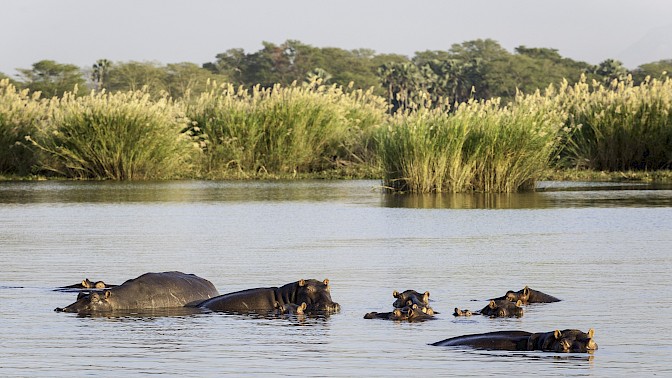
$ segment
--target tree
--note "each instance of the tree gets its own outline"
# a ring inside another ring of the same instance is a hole
[[[105,89],[105,84],[107,83],[108,73],[109,69],[112,64],[112,62],[106,59],[99,59],[92,67],[93,69],[91,77],[94,84],[94,89],[101,90]]]
[[[32,92],[41,92],[44,97],[62,96],[64,92],[71,92],[77,89],[77,92],[82,93],[85,89],[85,80],[78,66],[70,64],[60,64],[52,60],[42,60],[32,65],[32,69],[18,69],[24,86]]]
[[[653,79],[661,79],[669,76],[672,72],[672,58],[667,60],[662,60],[654,62],[643,64],[633,71],[633,76],[635,83],[639,84],[645,80],[647,76]]]
[[[186,63],[169,64],[163,69],[164,75],[163,79],[164,86],[172,98],[182,98],[188,96],[198,95],[206,90],[206,84],[208,80],[213,80],[218,82],[222,82],[226,81],[226,76],[214,74],[208,70],[200,67],[193,63]]]
[[[109,91],[136,91],[145,88],[153,95],[158,95],[167,90],[164,80],[165,73],[163,68],[159,63],[153,62],[143,62],[132,61],[124,63],[117,63],[109,69],[109,74],[106,86]]]
[[[623,66],[622,62],[612,59],[606,59],[593,68],[593,73],[601,77],[603,83],[608,84],[615,80],[624,80],[628,76],[629,72],[626,67]]]

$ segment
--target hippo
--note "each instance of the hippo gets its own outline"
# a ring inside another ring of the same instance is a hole
[[[466,309],[462,309],[456,308],[455,307],[453,315],[457,317],[465,316],[472,316],[473,314],[470,310]]]
[[[254,288],[226,294],[205,300],[195,306],[219,312],[272,312],[281,305],[306,303],[305,313],[319,312],[328,313],[340,311],[340,305],[332,301],[330,294],[329,280],[320,281],[312,279],[306,280],[302,279],[296,282],[289,283],[280,287]]]
[[[417,304],[413,304],[412,306],[408,306],[403,308],[396,308],[391,312],[385,312],[381,313],[377,312],[371,312],[364,315],[364,319],[382,319],[400,321],[409,321],[409,322],[430,320],[435,318],[433,315],[426,312],[421,309]]]
[[[79,296],[77,301],[64,308],[56,308],[55,311],[64,312],[74,312],[85,314],[103,312],[182,307],[199,303],[208,298],[216,297],[219,293],[211,282],[196,275],[173,271],[174,272],[146,273],[136,278],[128,280],[121,285],[99,292],[93,292]]]
[[[64,291],[71,292],[93,290],[100,290],[108,288],[116,287],[117,285],[106,284],[104,281],[92,281],[86,278],[79,283],[71,285],[60,287],[53,290],[58,291]]]
[[[524,288],[516,292],[509,290],[504,296],[492,299],[497,300],[503,300],[505,299],[516,303],[519,299],[523,304],[536,303],[549,303],[561,301],[561,300],[555,297],[536,290],[531,289],[527,285]]]
[[[414,290],[407,290],[401,293],[395,290],[393,293],[393,297],[397,299],[393,302],[393,307],[398,308],[403,308],[408,306],[408,302],[411,301],[411,304],[416,304],[419,306],[429,306],[429,298],[430,292],[426,291],[422,294]]]
[[[480,312],[481,316],[482,315],[493,317],[521,317],[523,314],[522,302],[520,300],[515,303],[508,300],[491,300],[488,305],[483,308]]]
[[[283,305],[279,304],[281,303],[276,300],[275,309],[276,314],[290,314],[301,315],[305,314],[305,311],[307,307],[307,303],[303,302],[299,305],[292,303],[286,303]]]
[[[569,329],[561,331],[557,330],[551,332],[541,333],[533,333],[522,331],[498,331],[479,334],[464,335],[447,339],[435,343],[429,344],[436,346],[464,346],[476,349],[495,350],[524,351],[531,351],[535,350],[566,353],[568,352],[581,353],[591,353],[598,349],[597,345],[593,340],[594,330],[590,329],[587,333],[574,329]]]

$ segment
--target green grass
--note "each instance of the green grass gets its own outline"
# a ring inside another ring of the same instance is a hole
[[[442,109],[424,109],[396,116],[388,127],[379,133],[379,151],[384,173],[384,186],[392,191],[423,193],[442,192],[513,192],[532,188],[536,180],[543,174],[551,159],[559,141],[557,136],[566,116],[557,108],[552,98],[537,94],[528,96],[519,96],[514,103],[502,108],[497,100],[480,102],[476,101],[460,104],[450,113]]]
[[[41,152],[40,169],[71,178],[127,180],[142,179],[166,179],[189,175],[193,170],[192,162],[200,152],[196,144],[183,131],[188,125],[187,119],[178,112],[178,108],[168,99],[152,101],[147,93],[134,92],[112,94],[101,93],[80,97],[67,94],[61,99],[51,99],[52,116],[31,139],[35,147]]]

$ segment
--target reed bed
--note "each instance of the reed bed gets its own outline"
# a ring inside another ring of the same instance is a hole
[[[121,92],[112,94],[101,92],[79,97],[67,92],[61,99],[54,98],[49,101],[50,117],[30,139],[34,146],[41,152],[40,165],[42,169],[70,178],[127,180],[142,179],[165,179],[185,176],[193,171],[192,163],[201,150],[184,131],[188,125],[188,121],[171,100],[165,98],[155,101],[151,100],[149,94],[142,92]]]
[[[269,175],[318,172],[336,168],[340,165],[369,164],[374,155],[371,149],[374,131],[383,123],[386,116],[385,100],[367,91],[347,91],[338,86],[326,86],[317,81],[309,84],[296,84],[286,87],[278,85],[268,88],[255,87],[250,89],[236,88],[229,84],[220,85],[212,84],[210,90],[199,97],[194,104],[187,105],[186,115],[192,120],[192,132],[200,138],[205,152],[203,167],[206,175],[217,177],[263,177]]]
[[[28,90],[18,90],[6,79],[0,81],[0,172],[18,175],[28,175],[37,163],[37,159],[33,151],[26,147],[26,137],[34,133],[47,115],[46,108],[39,98],[39,93],[29,95]]]
[[[561,105],[569,111],[568,126],[571,130],[563,147],[562,155],[565,166],[585,169],[615,171],[672,169],[672,80],[665,78],[661,80],[648,78],[638,86],[634,86],[632,80],[615,81],[606,86],[596,82],[590,85],[584,80],[560,92]]]
[[[447,112],[445,107],[434,108],[422,107],[414,111],[395,116],[388,127],[379,132],[379,150],[384,172],[383,184],[389,191],[422,193],[443,192],[512,192],[532,188],[536,180],[543,174],[554,154],[560,139],[558,135],[565,121],[565,115],[557,106],[552,93],[546,96],[536,93],[528,96],[519,95],[512,105],[501,107],[498,99],[486,101],[471,101],[457,105],[453,112]]]

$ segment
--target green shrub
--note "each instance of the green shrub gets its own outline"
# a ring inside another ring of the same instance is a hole
[[[634,86],[632,80],[614,81],[608,88],[595,81],[590,87],[584,79],[572,87],[568,87],[561,93],[562,105],[570,112],[568,127],[570,131],[562,152],[564,166],[613,171],[668,169],[672,168],[672,81],[668,78],[661,81],[647,79],[638,86]]]
[[[29,174],[32,168],[37,162],[35,152],[27,148],[26,137],[36,131],[40,123],[45,119],[46,109],[43,102],[39,100],[39,94],[29,95],[28,90],[18,91],[14,86],[10,84],[8,79],[0,80],[0,172],[21,175]]]
[[[192,162],[195,155],[200,152],[189,136],[183,133],[188,124],[187,119],[179,113],[178,108],[167,97],[153,102],[145,92],[120,92],[113,94],[102,92],[80,97],[68,93],[61,99],[52,99],[50,104],[52,115],[47,124],[32,137],[32,141],[43,153],[41,168],[71,178],[128,180],[137,179],[163,179],[189,175],[193,170]]]
[[[498,99],[487,101],[471,101],[457,105],[456,109],[450,113],[441,108],[433,109],[422,107],[413,112],[395,116],[388,127],[381,130],[379,137],[379,150],[384,172],[384,184],[389,190],[420,193],[477,191],[482,192],[512,192],[533,187],[534,183],[544,172],[557,147],[559,130],[563,124],[565,117],[551,98],[537,94],[527,96],[519,95],[514,103],[501,108]]]
[[[219,86],[213,85],[210,91],[201,95],[195,104],[188,105],[186,113],[192,121],[192,131],[201,138],[206,154],[204,168],[207,173],[218,175],[232,172],[243,177],[271,174],[315,172],[336,168],[340,164],[366,163],[374,156],[369,149],[373,132],[384,120],[386,107],[383,99],[368,92],[359,91],[345,92],[341,87],[321,85],[318,81],[310,84],[285,87],[278,85],[271,88],[255,87],[249,90],[241,88],[236,89],[230,84]]]

